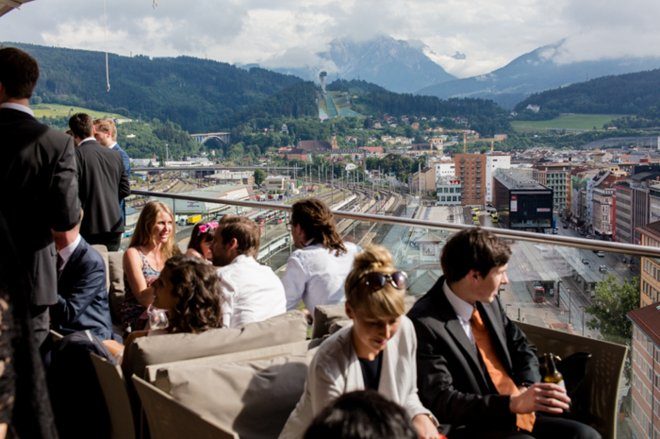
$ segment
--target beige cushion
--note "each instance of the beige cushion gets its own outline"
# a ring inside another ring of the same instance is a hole
[[[240,437],[259,438],[272,438],[277,437],[302,394],[309,362],[313,354],[312,350],[308,355],[288,356],[265,360],[258,360],[241,363],[228,363],[212,365],[189,365],[185,367],[173,366],[159,370],[155,385],[170,394],[174,399],[198,414],[203,418],[222,425],[230,426]]]
[[[312,339],[321,338],[326,335],[332,333],[331,329],[334,323],[337,322],[348,319],[348,317],[345,312],[345,304],[326,305],[320,305],[315,307],[314,312],[314,318],[312,334]],[[405,312],[409,311],[412,306],[420,296],[406,295],[404,300],[405,304]]]
[[[244,362],[248,361],[270,359],[275,357],[297,355],[305,355],[312,346],[310,345],[311,341],[297,342],[265,347],[252,350],[237,352],[206,357],[167,363],[146,366],[146,380],[152,382],[156,380],[157,370],[170,367],[180,367],[210,365],[214,365],[222,363]]]
[[[307,324],[302,311],[292,311],[261,322],[248,324],[241,328],[224,328],[214,329],[198,334],[185,333],[177,334],[168,334],[139,338],[126,348],[122,365],[127,377],[134,373],[141,377],[145,376],[145,367],[152,364],[157,364],[243,351],[306,340]]]
[[[92,245],[92,249],[93,248],[99,252],[103,259],[106,270],[106,288],[110,289],[109,270],[109,266],[108,251],[106,246],[101,244],[96,244]]]
[[[123,252],[119,251],[114,252],[108,252],[108,268],[109,288],[109,301],[113,322],[117,322],[121,321],[121,308],[125,294],[123,263]]]

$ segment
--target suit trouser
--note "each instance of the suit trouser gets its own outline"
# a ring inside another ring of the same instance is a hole
[[[503,431],[482,429],[463,428],[450,431],[449,438],[454,439],[480,438],[489,439],[546,439],[544,438],[553,439],[557,438],[568,439],[597,439],[601,438],[600,434],[591,427],[577,421],[555,416],[541,414],[537,413],[536,421],[533,432],[529,433],[524,431]]]

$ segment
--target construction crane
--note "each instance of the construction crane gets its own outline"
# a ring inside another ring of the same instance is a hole
[[[494,152],[494,146],[495,142],[498,142],[503,140],[504,139],[496,138],[481,138],[468,141],[467,139],[467,135],[464,131],[463,136],[463,152],[467,154],[467,145],[470,144],[480,143],[485,142],[489,142],[490,144],[490,152]]]

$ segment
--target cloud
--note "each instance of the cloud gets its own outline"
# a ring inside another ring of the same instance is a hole
[[[660,12],[660,0],[568,0],[333,0],[214,0],[162,1],[153,9],[151,0],[115,0],[108,3],[106,32],[102,3],[85,0],[36,0],[0,18],[0,41],[17,41],[115,52],[120,54],[139,53],[155,56],[189,55],[237,63],[267,63],[277,60],[292,68],[298,62],[309,65],[319,62],[317,54],[327,49],[329,42],[337,37],[361,41],[383,34],[424,46],[432,58],[452,74],[466,76],[486,73],[502,66],[524,53],[565,38],[565,43],[551,57],[557,62],[630,56],[660,56],[660,27],[656,25]]]

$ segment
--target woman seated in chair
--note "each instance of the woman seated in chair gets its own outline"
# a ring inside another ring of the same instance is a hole
[[[200,258],[180,255],[168,259],[158,278],[152,283],[151,287],[155,295],[153,306],[166,313],[166,317],[161,315],[156,319],[159,327],[155,330],[145,330],[133,331],[126,340],[126,345],[130,345],[137,337],[167,333],[200,333],[210,329],[222,327],[221,300],[220,284],[214,267]],[[121,356],[124,346],[118,343],[104,340],[104,344],[116,358]]]
[[[128,248],[123,257],[123,267],[125,275],[126,292],[122,309],[122,322],[126,333],[137,330],[145,329],[148,322],[147,310],[154,300],[154,293],[151,285],[158,278],[166,260],[172,256],[180,253],[175,241],[175,230],[174,217],[169,207],[161,202],[151,201],[144,206],[141,212]]]
[[[219,225],[218,221],[211,221],[207,223],[199,223],[195,225],[191,233],[191,237],[185,255],[198,257],[210,262],[213,257],[212,251],[211,249],[215,231]]]
[[[404,408],[420,438],[438,438],[437,423],[428,410],[422,406],[417,393],[416,358],[416,336],[411,322],[404,315],[404,299],[407,278],[404,272],[397,270],[388,251],[381,246],[372,246],[357,255],[345,283],[346,313],[352,319],[353,324],[338,331],[321,344],[309,367],[304,392],[286,424],[279,438],[301,438],[314,417],[339,396],[345,393],[357,390],[372,389]]]

